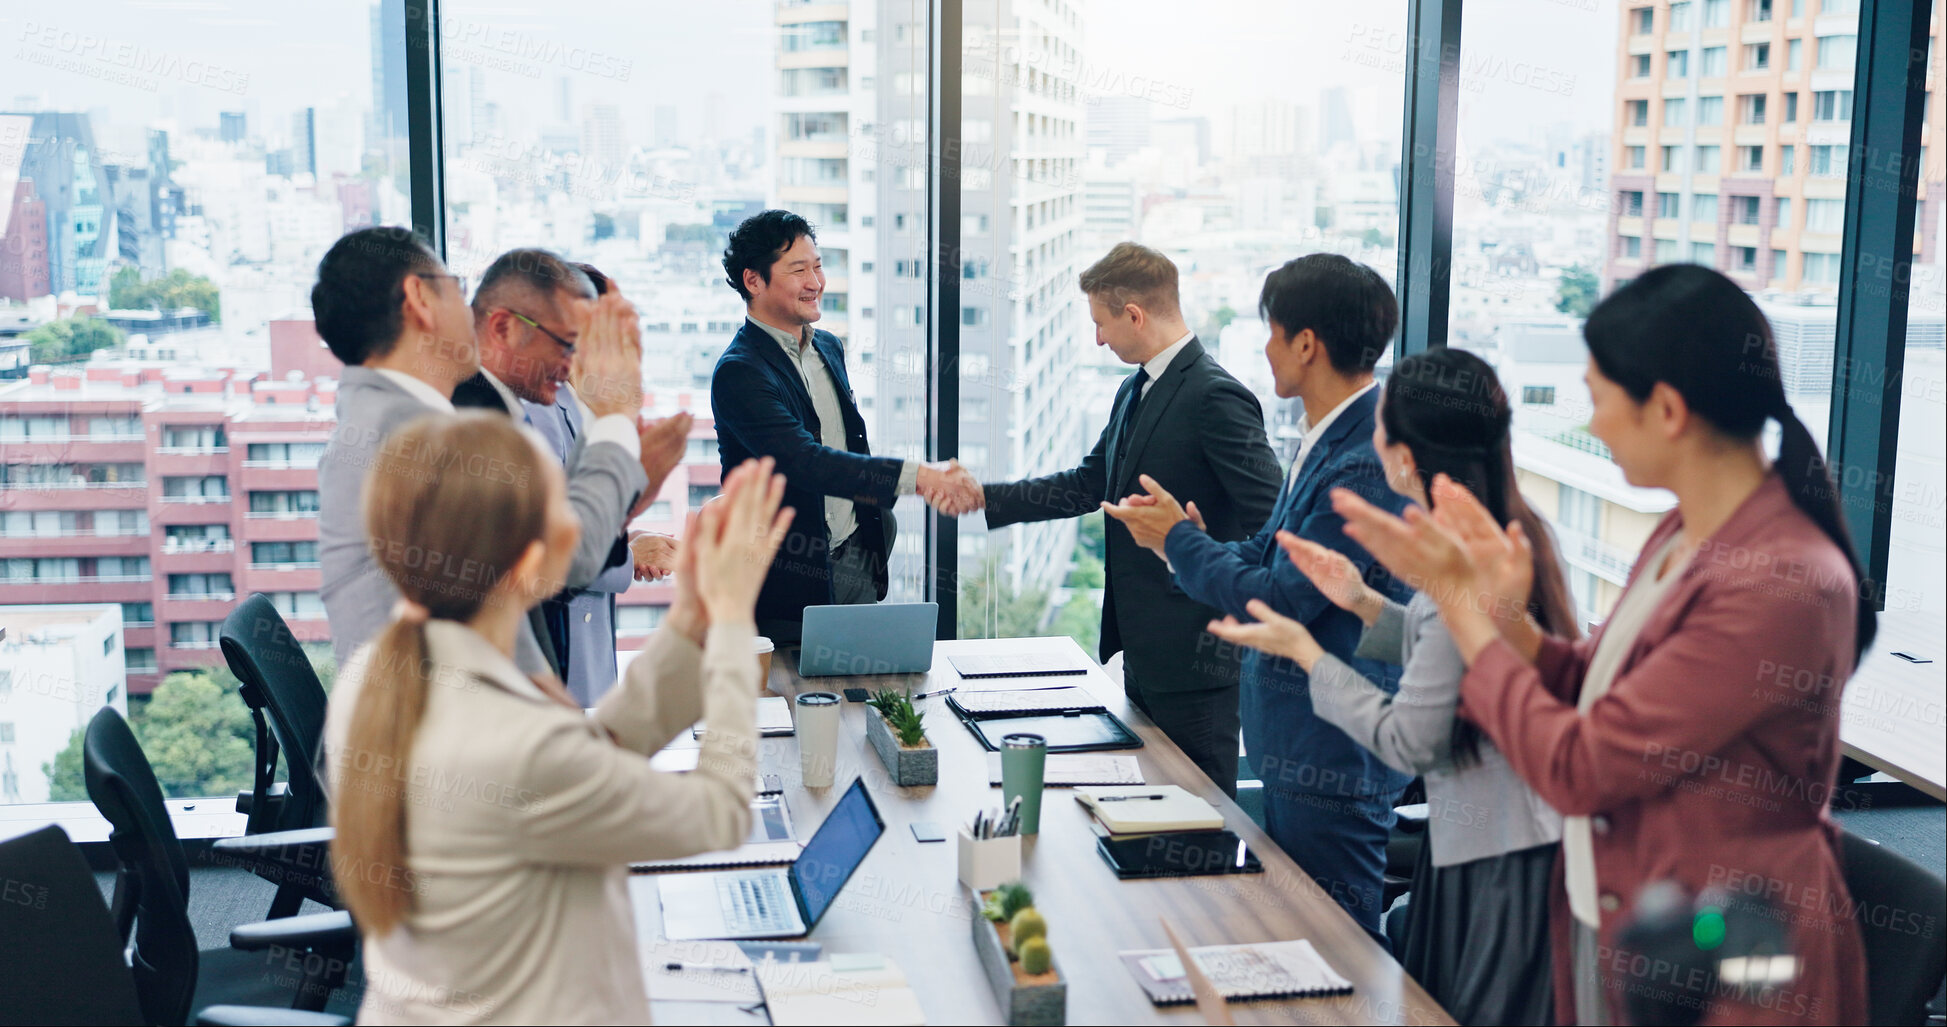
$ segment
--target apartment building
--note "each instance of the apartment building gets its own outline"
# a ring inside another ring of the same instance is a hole
[[[1832,292],[1838,283],[1845,194],[1851,169],[1888,175],[1871,155],[1855,160],[1849,149],[1858,31],[1858,0],[1677,0],[1622,4],[1610,186],[1614,200],[1604,272],[1604,291],[1659,263],[1692,262],[1714,266],[1749,290]],[[1916,221],[1924,227],[1940,219],[1946,182],[1939,159],[1922,160]],[[1932,76],[1922,153],[1938,153],[1941,111],[1938,74]],[[1936,264],[1939,232],[1921,230],[1915,237],[1916,261]],[[1936,15],[1932,47],[1938,55],[1941,19]]]

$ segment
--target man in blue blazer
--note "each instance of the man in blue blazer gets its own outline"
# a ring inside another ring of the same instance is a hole
[[[784,503],[799,512],[778,552],[757,603],[758,630],[778,642],[800,641],[805,606],[874,603],[888,594],[888,560],[896,530],[892,509],[899,496],[917,493],[937,505],[949,496],[956,505],[970,505],[979,485],[963,467],[872,455],[845,367],[843,343],[832,333],[816,330],[825,278],[813,228],[801,215],[769,209],[747,219],[731,235],[723,259],[727,280],[747,303],[747,320],[717,362],[711,385],[712,404],[724,472],[751,458],[770,456],[788,483]]]
[[[1232,543],[1214,540],[1155,479],[1142,477],[1147,494],[1104,506],[1144,545],[1164,557],[1189,597],[1246,620],[1248,601],[1257,598],[1307,626],[1321,646],[1388,690],[1396,688],[1400,668],[1354,656],[1362,626],[1357,617],[1331,604],[1291,562],[1274,538],[1282,529],[1347,554],[1388,597],[1405,603],[1411,593],[1343,534],[1343,520],[1331,509],[1330,492],[1344,487],[1397,514],[1406,501],[1388,487],[1372,441],[1378,393],[1373,370],[1397,326],[1397,301],[1379,274],[1340,255],[1314,254],[1291,261],[1266,277],[1259,308],[1271,331],[1265,349],[1279,397],[1302,399],[1307,423],[1306,435],[1268,522],[1250,538]],[[1245,749],[1264,787],[1267,833],[1380,943],[1380,906],[1393,806],[1409,779],[1312,712],[1307,675],[1292,661],[1248,650],[1242,654],[1240,707]]]

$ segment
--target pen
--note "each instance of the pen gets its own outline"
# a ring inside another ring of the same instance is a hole
[[[957,690],[957,686],[951,686],[949,687],[928,692],[919,693],[911,696],[912,701],[950,693]]]
[[[1095,800],[1099,802],[1142,800],[1165,800],[1167,796],[1160,794],[1143,794],[1139,795],[1101,796]]]
[[[671,961],[665,964],[665,970],[669,972],[684,972],[682,971],[733,973],[750,973],[750,967],[687,963]]]

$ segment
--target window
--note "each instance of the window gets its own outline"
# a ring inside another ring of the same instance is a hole
[[[1803,40],[1796,38],[1787,41],[1787,72],[1796,72],[1801,70],[1802,64]]]
[[[1703,0],[1703,19],[1702,24],[1704,28],[1721,28],[1728,26],[1729,16],[1729,0]]]
[[[1665,145],[1660,147],[1661,153],[1660,170],[1666,173],[1674,173],[1681,170],[1680,160],[1682,147],[1675,145]]]
[[[154,624],[154,613],[153,602],[126,602],[120,604],[122,612],[123,627]]]
[[[1555,386],[1536,386],[1531,385],[1522,387],[1521,400],[1524,405],[1551,405],[1555,404],[1556,390]]]
[[[1658,208],[1657,217],[1664,219],[1677,219],[1680,215],[1680,195],[1676,193],[1666,192],[1657,193],[1658,201]]]
[[[1624,191],[1622,195],[1623,216],[1638,217],[1642,216],[1644,195],[1641,191]]]
[[[1788,124],[1798,122],[1798,93],[1794,91],[1783,94],[1785,106],[1783,121]]]
[[[1844,219],[1844,203],[1843,199],[1825,198],[1808,198],[1805,202],[1806,218],[1805,231],[1835,233],[1842,231]]]
[[[1642,127],[1648,125],[1648,100],[1626,100],[1625,107],[1625,115],[1628,125],[1634,127]]]
[[[1630,12],[1632,30],[1635,34],[1644,35],[1650,34],[1653,30],[1653,21],[1654,9],[1650,7],[1644,7]]]
[[[719,443],[715,437],[697,437],[686,440],[685,464],[720,464]]]
[[[270,592],[265,594],[279,614],[287,620],[324,620],[326,616],[320,596],[316,591],[296,591],[294,592]]]
[[[1792,206],[1792,197],[1780,197],[1775,200],[1776,209],[1775,227],[1780,230],[1791,228]]]
[[[1817,253],[1807,252],[1802,255],[1803,267],[1802,282],[1809,284],[1828,286],[1836,286],[1839,273],[1839,253]]]
[[[1702,193],[1693,195],[1691,221],[1714,224],[1718,220],[1719,206],[1719,196],[1714,193]]]
[[[204,426],[165,426],[162,431],[162,449],[169,450],[204,452],[227,452],[226,434],[221,425]]]
[[[1715,145],[1704,145],[1697,148],[1695,171],[1701,174],[1717,174],[1721,169],[1720,147]]]
[[[1809,174],[1813,177],[1844,177],[1847,173],[1849,147],[1845,144],[1810,145]]]
[[[177,621],[170,624],[170,647],[176,649],[216,649],[220,642],[220,624],[215,622],[189,621]]]
[[[1740,120],[1742,124],[1757,125],[1764,125],[1766,118],[1767,96],[1763,94],[1748,94],[1740,97]]]
[[[1686,119],[1688,111],[1686,101],[1680,98],[1665,98],[1663,105],[1663,118],[1662,123],[1664,127],[1681,127],[1688,123]]]
[[[1744,246],[1732,247],[1735,255],[1735,271],[1742,273],[1750,273],[1756,271],[1757,261],[1757,251],[1755,247]]]
[[[1772,20],[1772,0],[1749,0],[1746,16],[1747,22],[1762,22]]]
[[[1646,147],[1638,145],[1633,145],[1625,148],[1625,166],[1630,169],[1637,170],[1645,168],[1646,154]]]
[[[1750,43],[1743,46],[1743,70],[1748,71],[1760,71],[1769,68],[1770,47],[1769,43]]]
[[[317,543],[313,541],[279,542],[256,542],[251,544],[251,561],[253,566],[267,567],[282,566],[315,566],[318,562]]]
[[[615,630],[617,635],[647,635],[659,627],[667,613],[667,606],[640,604],[618,604],[615,609]]]
[[[268,467],[288,467],[315,468],[326,447],[324,442],[312,443],[250,443],[246,450],[246,465],[256,465]]]
[[[163,502],[204,503],[228,504],[230,500],[227,478],[219,475],[194,477],[163,477]]]
[[[1854,65],[1857,42],[1857,37],[1853,35],[1823,36],[1817,40],[1816,67],[1822,70],[1850,70]]]
[[[1723,77],[1727,72],[1727,59],[1725,47],[1705,47],[1701,52],[1699,77],[1708,78]]]
[[[1693,241],[1690,245],[1690,254],[1689,258],[1691,262],[1708,266],[1715,266],[1716,260],[1716,248],[1714,242],[1704,241]]]
[[[1792,144],[1784,144],[1780,146],[1779,159],[1779,179],[1786,179],[1794,176],[1796,172],[1795,164],[1796,146]]]
[[[1651,55],[1646,53],[1633,55],[1630,57],[1631,65],[1631,78],[1645,79],[1651,76]]]
[[[1691,27],[1692,15],[1692,0],[1674,0],[1669,5],[1669,10],[1667,24],[1669,31],[1674,32],[1690,31]]]
[[[1621,236],[1622,254],[1627,259],[1641,259],[1641,238],[1636,236]]]
[[[1814,92],[1814,103],[1813,120],[1817,122],[1851,121],[1852,90],[1827,90]]]
[[[1788,261],[1788,251],[1775,248],[1771,250],[1772,268],[1771,281],[1776,282],[1783,282],[1787,277]]]
[[[1706,96],[1698,98],[1697,123],[1699,127],[1718,127],[1723,124],[1724,100],[1722,96]]]
[[[1655,263],[1660,264],[1674,263],[1679,261],[1679,244],[1676,240],[1668,239],[1659,239],[1655,241],[1654,258]]]
[[[157,669],[155,650],[151,647],[135,647],[131,646],[125,648],[124,652],[126,664],[126,671],[131,674],[144,673],[155,673]]]
[[[318,495],[315,490],[301,491],[253,491],[249,493],[249,514],[253,517],[288,518],[315,517],[318,509]]]
[[[1763,153],[1764,149],[1762,145],[1744,145],[1738,147],[1738,162],[1737,169],[1740,173],[1751,174],[1763,173]]]
[[[234,589],[231,577],[228,573],[194,573],[190,574],[170,574],[167,579],[169,599],[198,598],[227,599],[233,597]]]
[[[1684,79],[1689,77],[1689,50],[1674,50],[1666,53],[1666,77],[1670,79]]]

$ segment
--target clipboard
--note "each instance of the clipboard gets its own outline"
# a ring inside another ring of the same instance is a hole
[[[947,706],[988,752],[999,752],[1004,736],[1019,732],[1038,734],[1047,739],[1047,752],[1078,752],[1142,748],[1144,743],[1117,717],[1101,705],[1078,705],[1055,708],[1046,707],[1025,709],[996,708],[980,702],[961,703],[958,693],[948,696]]]

